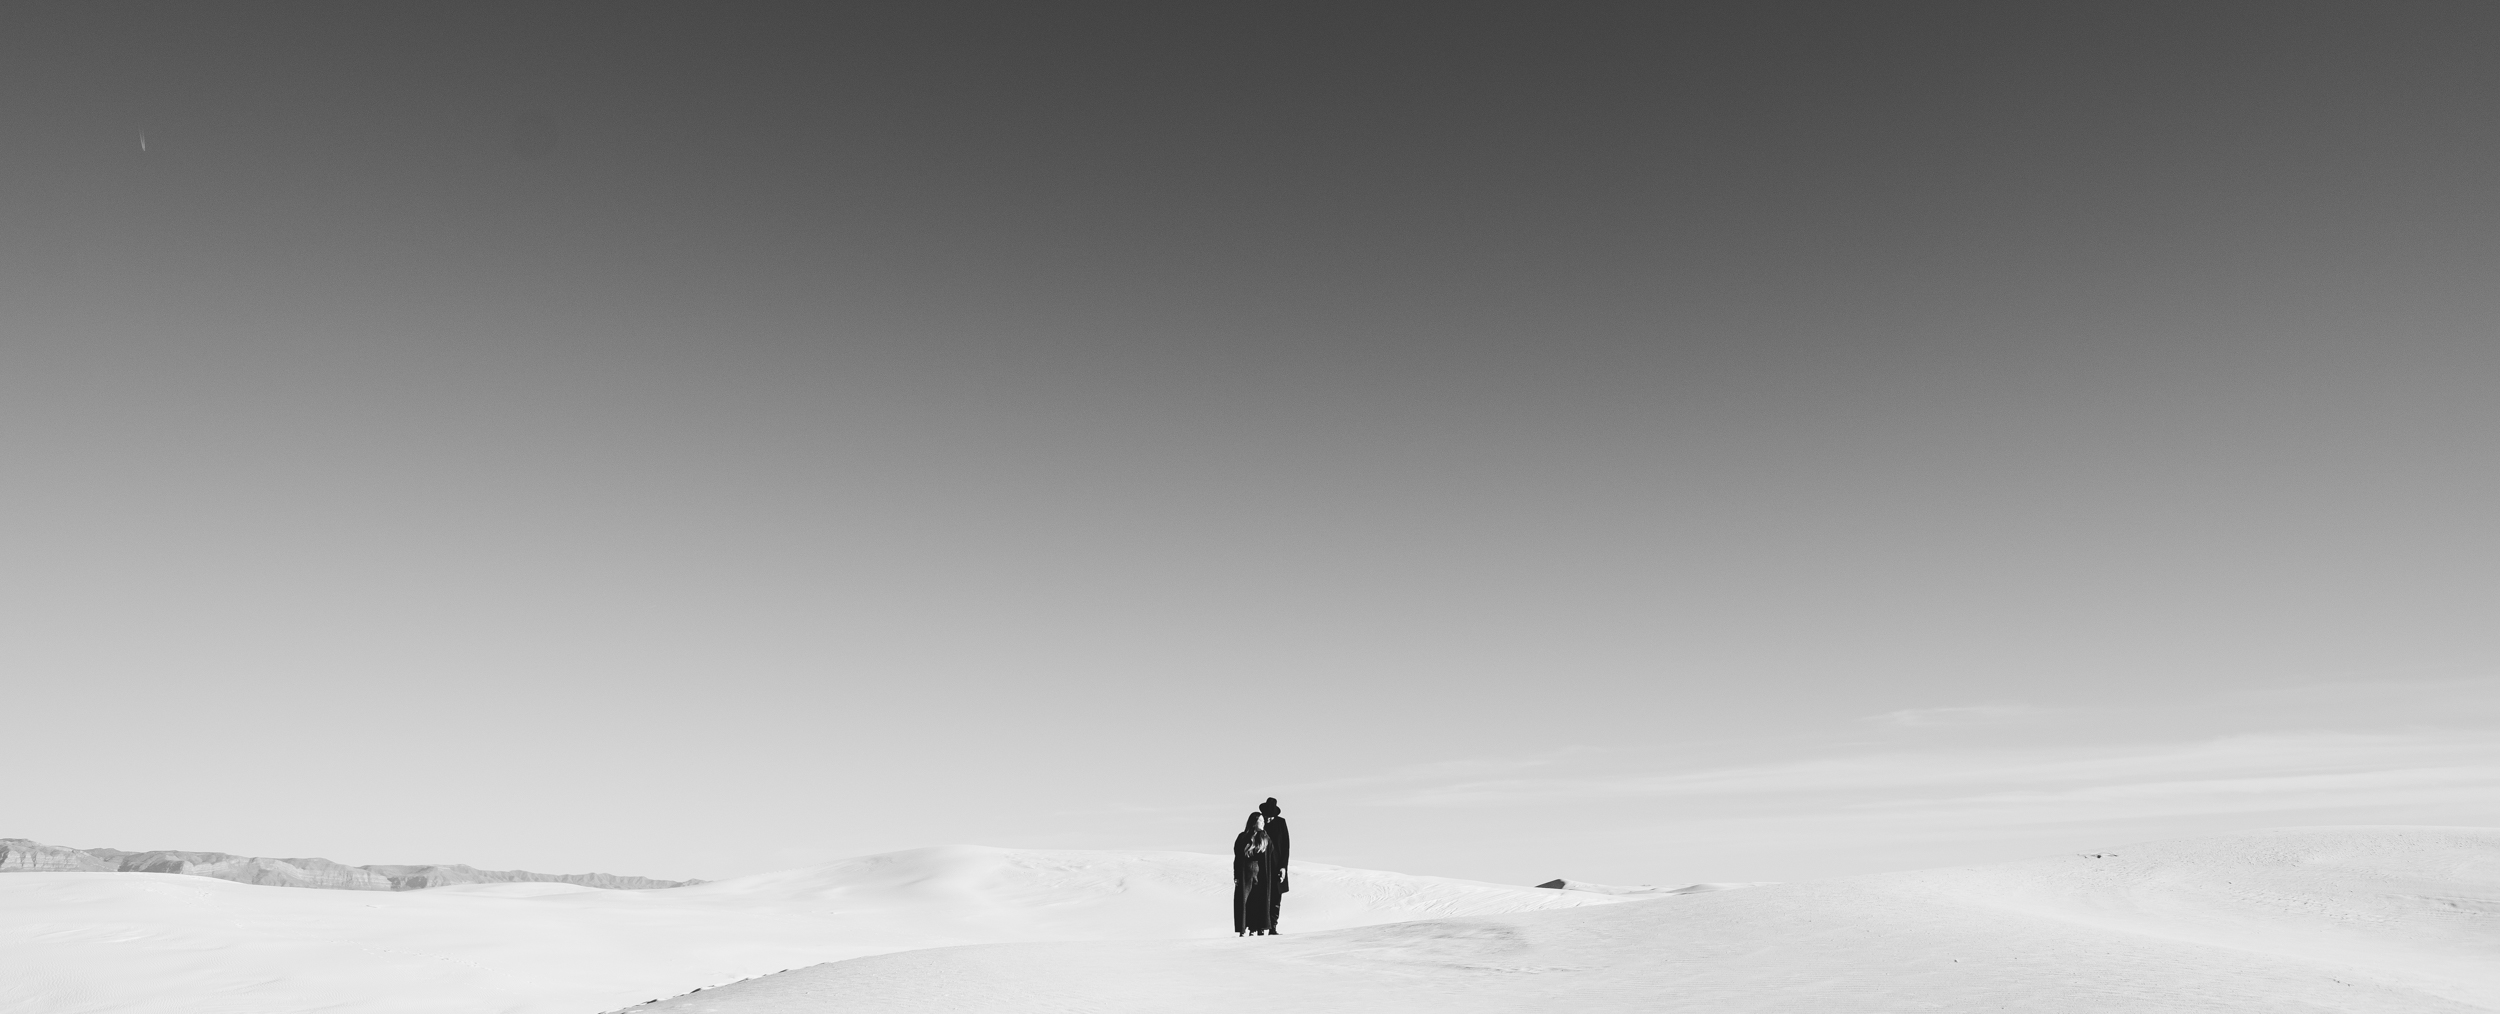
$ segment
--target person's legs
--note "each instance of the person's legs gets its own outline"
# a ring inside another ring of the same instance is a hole
[[[1251,885],[1245,899],[1245,920],[1251,935],[1264,935],[1268,929],[1271,892],[1263,876],[1254,868]]]
[[[1263,899],[1259,891],[1259,880],[1257,866],[1253,863],[1237,882],[1235,894],[1236,926],[1237,932],[1254,935],[1260,927]]]

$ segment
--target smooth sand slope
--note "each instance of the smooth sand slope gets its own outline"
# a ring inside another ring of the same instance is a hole
[[[561,884],[463,885],[402,893],[301,890],[154,873],[14,873],[0,878],[0,1012],[7,1014],[282,1014],[309,1010],[333,1014],[587,1014],[785,969],[900,950],[1002,941],[1230,938],[1227,856],[1149,852],[1053,852],[945,846],[667,890],[621,892]],[[1620,904],[1615,897],[1298,864],[1287,928],[1331,929],[1407,920]]]
[[[1027,943],[921,950],[826,964],[636,1008],[651,1014],[816,1014],[837,1011],[922,1012],[1715,1012],[2023,1011],[2028,1012],[2451,1012],[2500,1010],[2500,829],[2383,827],[2288,829],[2128,846],[2102,854],[1670,896],[1574,910],[1446,918],[1255,940]]]

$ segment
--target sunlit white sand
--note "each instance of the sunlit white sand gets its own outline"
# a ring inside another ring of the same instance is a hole
[[[666,890],[612,891],[558,884],[471,885],[398,893],[290,889],[167,874],[23,873],[0,876],[0,1011],[9,1014],[276,1014],[293,1011],[586,1014],[784,969],[899,950],[1002,941],[1230,937],[1228,857],[1166,852],[1057,852],[945,846]],[[1286,929],[1319,930],[1428,918],[1615,904],[1612,897],[1296,863]]]
[[[642,1007],[653,1014],[794,1014],[842,1011],[919,1012],[1552,1012],[2205,1011],[2426,1013],[2500,1010],[2500,829],[2330,827],[2132,845],[2101,854],[1660,897],[1575,910],[1448,918],[1257,940],[1032,943],[923,950],[828,964]]]
[[[160,874],[34,873],[0,876],[0,1010],[15,1014],[280,1014],[297,1011],[588,1014],[634,1005],[653,1014],[813,1014],[817,1012],[1554,1011],[1829,1012],[1938,1010],[2459,1012],[2500,1010],[2500,828],[2304,828],[2159,842],[2015,863],[1687,893],[1545,890],[1298,864],[1281,937],[1243,940],[1229,935],[1226,858],[1182,853],[923,849],[665,891],[608,891],[557,884],[478,885],[399,893],[299,890]]]

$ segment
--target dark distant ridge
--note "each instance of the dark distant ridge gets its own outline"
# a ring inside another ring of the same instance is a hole
[[[48,845],[24,839],[0,838],[0,872],[144,872],[195,875],[255,885],[346,890],[403,891],[461,884],[521,882],[549,882],[619,890],[666,889],[703,882],[698,880],[668,881],[601,873],[567,874],[480,870],[464,865],[384,865],[350,866],[319,858],[263,858],[209,852],[161,851],[131,852],[107,848],[81,849]]]
[[[1559,878],[1533,886],[1542,889],[1551,889],[1615,895],[1684,895],[1714,892],[1766,885],[1770,882],[1728,882],[1698,883],[1674,887],[1661,887],[1648,885],[1628,886],[1603,885]]]

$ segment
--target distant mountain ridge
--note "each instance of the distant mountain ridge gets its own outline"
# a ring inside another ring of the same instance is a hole
[[[255,885],[342,890],[404,891],[463,884],[522,882],[560,883],[614,890],[644,890],[674,888],[703,882],[698,880],[670,881],[602,873],[566,874],[480,870],[464,865],[384,865],[350,866],[319,858],[265,858],[216,853],[165,850],[132,852],[108,848],[79,849],[14,838],[0,838],[0,872],[144,872],[195,875]]]
[[[1674,887],[1661,887],[1648,885],[1628,886],[1615,886],[1563,879],[1556,879],[1535,886],[1541,889],[1567,890],[1610,895],[1683,895],[1707,893],[1751,887],[1771,886],[1770,882],[1728,882],[1698,883]]]

